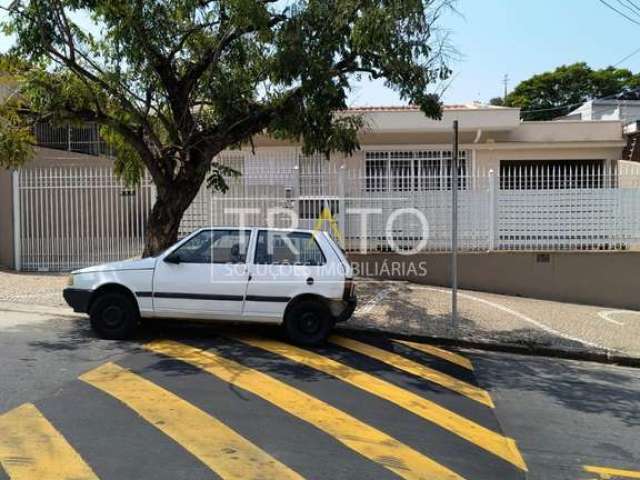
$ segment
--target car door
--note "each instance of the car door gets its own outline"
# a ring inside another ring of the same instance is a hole
[[[251,229],[210,229],[201,231],[158,261],[154,275],[153,286],[153,302],[154,312],[157,316],[191,318],[220,319],[240,319],[248,277],[246,257],[251,237]]]
[[[323,268],[326,263],[326,258],[312,232],[283,231],[262,229],[257,232],[256,245],[253,261],[249,266],[250,276],[248,283],[244,309],[244,317],[254,320],[281,320],[287,304],[291,298],[303,293],[311,293],[322,294],[322,286]]]

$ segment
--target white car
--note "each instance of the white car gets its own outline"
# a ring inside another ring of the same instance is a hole
[[[319,231],[221,227],[199,229],[156,257],[116,262],[73,271],[63,297],[75,311],[89,314],[92,327],[99,336],[110,339],[125,339],[135,331],[141,318],[174,318],[279,323],[293,342],[305,344],[318,344],[326,338],[334,324],[349,319],[357,306],[351,266],[340,248],[327,233]]]

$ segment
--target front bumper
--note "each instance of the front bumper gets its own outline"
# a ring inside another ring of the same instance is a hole
[[[342,313],[336,317],[335,322],[337,323],[347,321],[353,314],[357,305],[357,298],[355,295],[345,300],[346,306]]]
[[[65,288],[63,291],[63,296],[68,305],[76,312],[81,313],[87,313],[90,300],[93,291],[91,290],[72,288]]]

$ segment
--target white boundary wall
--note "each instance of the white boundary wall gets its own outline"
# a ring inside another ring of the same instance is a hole
[[[302,229],[319,225],[317,219],[324,210],[331,212],[332,220],[321,221],[319,226],[335,235],[347,250],[387,251],[389,239],[401,249],[412,249],[423,239],[423,226],[415,215],[396,215],[398,208],[414,208],[428,220],[428,236],[424,251],[446,251],[450,249],[451,213],[451,183],[449,179],[450,152],[425,150],[391,157],[378,164],[373,163],[356,168],[322,158],[304,158],[295,148],[268,153],[228,152],[219,161],[240,170],[244,175],[230,180],[227,194],[211,193],[204,185],[181,223],[181,236],[207,225],[236,225],[240,219],[239,209],[245,212],[245,224],[263,226],[269,222],[268,212],[273,213],[272,224],[286,228],[293,218]],[[512,169],[501,173],[476,169],[468,155],[464,167],[460,169],[459,216],[459,246],[462,251],[535,250],[625,249],[640,244],[640,168],[630,165],[619,171],[591,165],[561,169],[549,167]],[[144,241],[145,226],[153,198],[153,186],[147,176],[136,189],[128,189],[113,173],[111,167],[56,167],[52,168],[25,168],[15,174],[14,184],[19,206],[16,210],[16,255],[23,270],[61,271],[140,255]],[[370,210],[364,229],[357,211]],[[395,215],[395,220],[387,229],[388,221]]]

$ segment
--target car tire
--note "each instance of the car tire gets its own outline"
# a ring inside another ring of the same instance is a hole
[[[114,292],[101,295],[93,301],[89,311],[91,326],[95,333],[101,338],[113,340],[121,340],[129,338],[133,335],[137,328],[140,320],[138,311],[135,305],[129,297],[121,293]]]
[[[291,342],[303,345],[317,345],[321,344],[326,340],[334,325],[334,320],[329,310],[325,304],[319,301],[311,300],[306,300],[296,303],[286,310],[283,326],[286,335]]]

